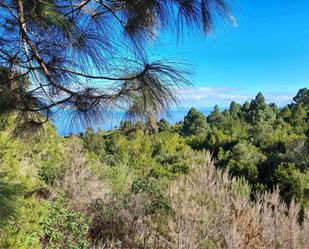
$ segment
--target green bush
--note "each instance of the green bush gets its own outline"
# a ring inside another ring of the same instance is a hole
[[[48,208],[48,213],[47,217],[43,220],[42,224],[42,228],[41,239],[43,246],[49,248],[70,248],[74,249],[79,248],[88,248],[88,241],[89,217],[87,217],[82,213],[74,210],[70,208],[69,200],[62,194],[59,194],[55,200],[49,203]]]

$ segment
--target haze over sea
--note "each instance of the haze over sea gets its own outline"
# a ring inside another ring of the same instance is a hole
[[[56,120],[55,124],[58,132],[58,134],[63,136],[71,134],[71,133],[76,134],[85,131],[85,127],[75,126],[71,124],[68,118],[64,118],[62,119]],[[95,124],[91,126],[94,130],[101,129],[105,130],[109,130],[117,128],[124,117],[124,114],[120,112],[111,115],[105,120],[98,124]],[[162,116],[162,118],[166,119],[168,121],[172,124],[174,124],[178,121],[184,120],[183,119],[186,114],[187,114],[188,110],[187,108],[178,108],[173,111],[172,111],[167,115]],[[198,110],[202,112],[206,115],[207,115],[211,112],[212,108],[202,108]]]

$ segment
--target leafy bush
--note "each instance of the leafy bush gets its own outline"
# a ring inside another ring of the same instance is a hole
[[[70,207],[69,201],[63,194],[59,194],[54,201],[49,203],[48,208],[48,213],[47,217],[43,220],[42,224],[42,228],[41,239],[43,247],[52,248],[88,248],[88,237],[87,237],[89,226],[89,219],[85,215],[80,212],[72,210]]]
[[[143,205],[145,209],[146,214],[154,214],[160,212],[164,212],[166,213],[170,211],[170,205],[169,200],[165,194],[160,183],[156,178],[151,177],[147,177],[142,179],[138,178],[134,179],[132,185],[131,189],[134,194],[138,194],[142,196],[143,201]]]

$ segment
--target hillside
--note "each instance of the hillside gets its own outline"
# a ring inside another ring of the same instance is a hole
[[[261,93],[252,102],[241,105],[233,102],[228,110],[220,111],[217,106],[208,117],[194,109],[190,110],[183,122],[172,126],[162,119],[159,123],[123,122],[118,130],[94,132],[91,128],[83,134],[60,138],[50,124],[45,125],[44,132],[29,137],[11,138],[11,128],[15,120],[13,115],[0,132],[0,248],[193,248],[305,248],[309,245],[308,180],[308,147],[308,106],[307,97],[301,89],[291,105],[279,108],[272,104],[266,104]]]

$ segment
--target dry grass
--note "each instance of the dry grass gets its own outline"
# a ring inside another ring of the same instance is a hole
[[[172,205],[173,214],[148,215],[142,206],[146,196],[131,195],[122,199],[117,196],[105,195],[111,190],[99,180],[91,172],[83,155],[82,148],[75,143],[68,149],[72,152],[69,158],[71,165],[67,171],[61,185],[70,195],[74,206],[91,214],[93,218],[89,233],[89,237],[92,242],[92,248],[97,249],[107,248],[111,249],[130,248],[134,249],[138,248],[199,249],[215,248],[222,249],[309,249],[309,217],[306,209],[304,223],[299,226],[298,217],[300,206],[293,201],[289,208],[281,201],[278,191],[267,193],[257,198],[256,202],[251,201],[239,193],[239,183],[236,189],[237,181],[215,168],[210,155],[206,153],[203,157],[197,157],[191,168],[190,173],[179,178],[172,184],[168,190]]]
[[[92,242],[93,248],[99,249],[100,248],[118,249],[123,248],[149,248],[150,245],[154,245],[153,240],[155,234],[154,227],[151,221],[151,217],[145,213],[145,210],[143,206],[142,199],[138,196],[137,196],[126,199],[115,197],[108,197],[101,203],[95,207],[92,213],[94,216],[89,233]],[[150,247],[154,249],[158,247]]]
[[[157,223],[151,223],[151,218],[146,216],[139,205],[129,205],[129,209],[119,208],[117,216],[126,228],[118,230],[125,233],[122,237],[118,235],[110,236],[108,240],[93,248],[107,248],[111,249],[128,248],[155,248],[186,249],[218,248],[237,249],[309,249],[309,218],[306,212],[303,226],[298,223],[299,204],[292,202],[289,208],[281,201],[278,191],[260,196],[257,202],[253,203],[247,198],[241,196],[235,187],[236,181],[231,179],[227,173],[223,173],[214,168],[209,154],[205,154],[206,162],[193,165],[191,172],[176,181],[169,190],[170,197],[172,202],[173,214],[167,218],[165,227],[159,227]],[[105,215],[105,225],[107,219]]]
[[[62,180],[58,184],[69,196],[72,204],[74,208],[85,211],[87,209],[98,199],[104,199],[106,194],[110,191],[109,187],[97,178],[93,173],[84,154],[83,147],[82,145],[78,143],[80,141],[74,139],[66,149],[67,151],[69,165]]]
[[[309,248],[309,219],[307,212],[304,223],[301,227],[298,222],[299,205],[293,202],[289,208],[281,201],[278,191],[260,196],[256,204],[242,197],[234,190],[233,185],[235,180],[230,179],[227,173],[223,173],[215,169],[209,155],[206,154],[207,162],[203,164],[193,165],[193,169],[189,175],[183,177],[173,185],[170,190],[175,216],[170,221],[170,228],[171,248],[184,248],[188,249],[199,248],[259,249],[265,248],[276,248],[305,249]]]

